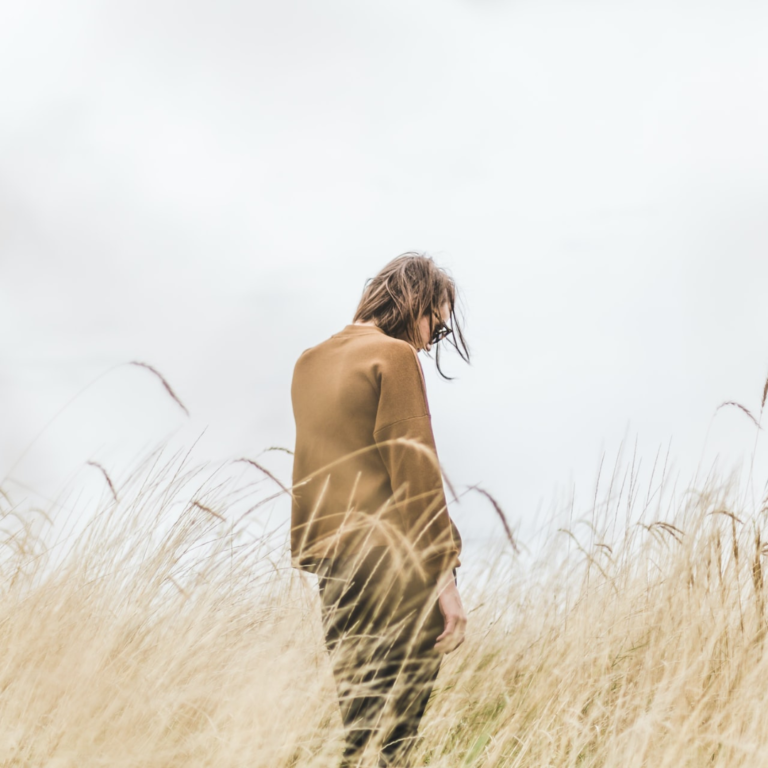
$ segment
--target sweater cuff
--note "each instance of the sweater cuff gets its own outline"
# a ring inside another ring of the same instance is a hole
[[[447,572],[453,572],[455,577],[455,569],[461,566],[459,554],[456,550],[452,550],[436,555],[424,561],[423,565],[429,577],[437,581],[441,575]]]

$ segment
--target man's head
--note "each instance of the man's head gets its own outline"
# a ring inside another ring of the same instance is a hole
[[[411,252],[400,255],[391,261],[374,277],[368,280],[352,322],[373,322],[390,336],[408,341],[418,350],[430,351],[432,345],[436,344],[436,362],[439,373],[447,378],[440,368],[439,359],[440,346],[437,342],[443,338],[448,339],[464,360],[469,362],[469,350],[456,315],[457,290],[453,279],[428,256]]]

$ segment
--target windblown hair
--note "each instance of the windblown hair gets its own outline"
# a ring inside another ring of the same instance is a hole
[[[387,335],[408,341],[418,349],[423,348],[418,326],[421,317],[428,315],[430,319],[430,337],[441,320],[440,309],[446,301],[450,307],[449,325],[453,331],[444,341],[450,342],[465,362],[469,362],[470,352],[456,313],[457,289],[453,280],[446,271],[435,264],[431,257],[415,252],[407,252],[390,261],[376,276],[367,280],[362,296],[352,322],[374,321]],[[443,342],[434,345],[436,367],[442,378],[451,379],[440,368],[440,348]]]

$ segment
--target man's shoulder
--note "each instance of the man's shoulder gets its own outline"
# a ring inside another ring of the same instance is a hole
[[[355,354],[366,355],[386,361],[400,363],[414,359],[418,360],[414,347],[407,341],[390,336],[377,330],[371,332],[350,334],[343,331],[334,334],[322,341],[302,351],[299,356],[296,364],[327,354],[331,354],[343,350],[354,350]]]

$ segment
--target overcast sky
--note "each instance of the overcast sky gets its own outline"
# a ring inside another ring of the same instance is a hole
[[[403,250],[424,250],[452,272],[463,295],[473,365],[447,357],[455,382],[442,382],[423,358],[439,455],[458,490],[477,482],[496,496],[517,528],[534,530],[545,511],[575,489],[588,502],[603,452],[612,463],[623,438],[647,467],[668,445],[683,475],[719,455],[726,464],[752,452],[754,429],[738,409],[714,410],[728,399],[758,411],[768,366],[768,45],[768,5],[756,2],[508,2],[504,0],[192,2],[4,3],[0,20],[0,328],[0,476],[18,498],[32,489],[48,497],[95,459],[120,478],[132,460],[164,438],[187,444],[204,432],[195,455],[217,461],[294,444],[289,382],[296,357],[350,322],[365,281]],[[468,495],[454,513],[465,538],[500,532],[484,498]],[[188,420],[146,370],[115,366],[135,359],[163,372],[192,415]],[[290,479],[290,456],[272,452],[261,457],[284,481]],[[29,445],[55,414],[77,394],[77,398]]]

